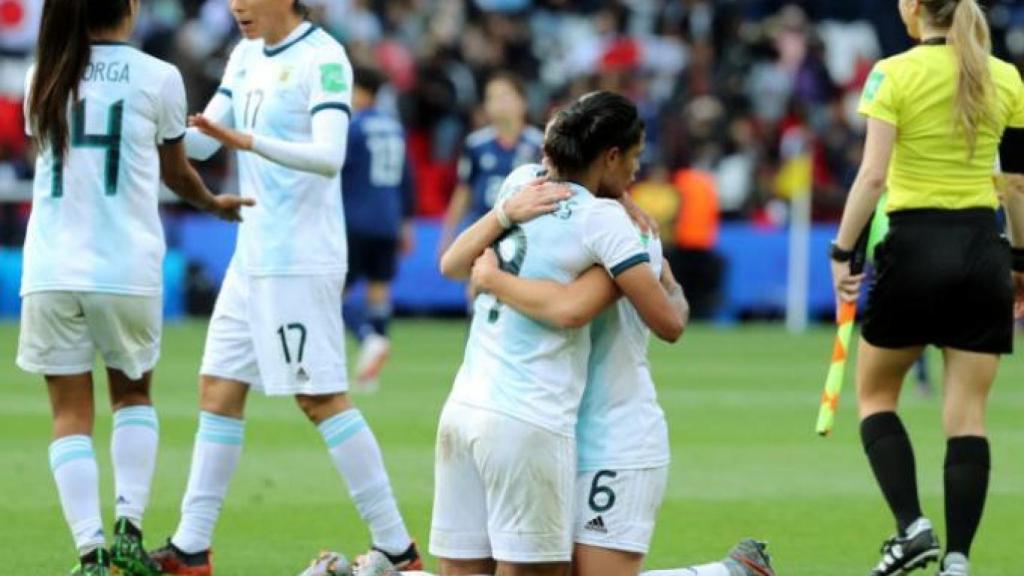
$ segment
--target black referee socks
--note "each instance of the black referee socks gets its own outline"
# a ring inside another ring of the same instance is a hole
[[[975,436],[951,437],[947,443],[944,471],[945,501],[945,513],[947,529],[947,552],[958,552],[969,557],[970,548],[981,518],[986,498],[990,468],[990,448],[987,438]]]
[[[916,479],[916,468],[913,450],[905,428],[895,412],[882,412],[867,417],[861,423],[861,439],[876,479],[897,522],[900,534],[904,533],[908,526],[923,515],[919,501]]]

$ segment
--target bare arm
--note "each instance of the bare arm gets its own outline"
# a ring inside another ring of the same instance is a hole
[[[682,287],[676,280],[672,270],[667,259],[663,258],[662,271],[660,279],[661,284],[668,298],[670,303],[681,320],[684,328],[688,325],[690,314],[690,308]]]
[[[892,151],[897,134],[897,130],[895,126],[879,119],[869,117],[863,159],[861,165],[848,197],[837,237],[835,241],[841,249],[852,250],[878,204],[879,198],[884,190]],[[833,280],[837,298],[844,301],[852,302],[858,300],[863,274],[851,275],[849,264],[832,262]]]
[[[452,279],[469,279],[474,261],[506,231],[497,215],[502,206],[497,206],[461,233],[441,257],[440,268],[442,275]],[[551,183],[536,182],[525,186],[518,192],[512,195],[504,204],[504,210],[512,223],[521,223],[556,210],[559,202],[571,196],[571,192],[563,185]]]
[[[241,221],[240,210],[242,206],[252,206],[256,203],[253,200],[230,195],[216,196],[210,192],[188,160],[183,142],[179,141],[162,145],[158,148],[162,180],[174,193],[197,208],[210,212],[227,221]]]
[[[472,283],[474,291],[483,291],[491,293],[499,300],[525,315],[557,328],[578,328],[584,326],[622,294],[603,268],[593,267],[568,284],[545,280],[525,279],[500,270],[495,252],[489,247],[473,266]]]
[[[464,183],[460,183],[456,187],[453,193],[443,219],[440,245],[439,248],[442,252],[448,248],[451,244],[455,235],[455,232],[468,209],[470,200],[470,191],[468,186]]]
[[[614,280],[617,286],[630,301],[646,325],[661,339],[668,342],[676,342],[681,335],[685,327],[685,321],[678,311],[678,299],[675,306],[663,287],[661,282],[654,274],[649,264],[645,262],[631,267],[615,276]]]

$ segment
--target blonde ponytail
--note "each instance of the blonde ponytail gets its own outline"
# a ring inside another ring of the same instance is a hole
[[[953,7],[951,20],[949,24],[948,41],[956,55],[957,65],[957,89],[954,106],[955,118],[967,140],[971,158],[973,158],[979,131],[991,118],[992,110],[991,102],[995,91],[989,64],[989,57],[991,53],[991,40],[990,31],[984,13],[976,0],[950,0]]]

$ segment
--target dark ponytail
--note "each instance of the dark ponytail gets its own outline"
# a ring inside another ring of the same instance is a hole
[[[131,13],[131,0],[45,0],[38,39],[35,72],[28,96],[29,122],[38,145],[51,145],[55,155],[62,155],[67,148],[69,131],[67,113],[69,99],[78,97],[78,87],[89,63],[91,55],[90,32],[117,28]]]
[[[551,164],[563,177],[574,176],[583,173],[603,151],[615,148],[625,151],[641,142],[645,123],[640,119],[636,106],[628,99],[616,93],[601,91],[583,96],[568,108],[559,111],[549,125],[545,138],[544,151]]]

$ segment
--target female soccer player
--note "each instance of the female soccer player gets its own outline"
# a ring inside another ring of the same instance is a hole
[[[348,264],[339,176],[344,160],[353,84],[351,67],[344,50],[330,35],[303,19],[304,9],[296,0],[231,0],[231,9],[245,37],[232,53],[220,88],[203,115],[192,117],[187,143],[193,157],[207,157],[223,145],[236,150],[242,196],[260,200],[240,228],[236,250],[211,318],[200,375],[200,419],[179,527],[166,546],[152,554],[166,573],[200,575],[212,573],[209,551],[213,529],[241,453],[246,396],[252,387],[271,395],[292,395],[304,413],[319,429],[335,467],[344,478],[356,507],[371,530],[373,543],[401,568],[418,567],[420,560],[397,507],[376,439],[359,411],[348,400],[340,299]]]
[[[162,314],[162,264],[165,247],[158,211],[159,184],[161,179],[181,197],[228,220],[239,220],[239,207],[252,201],[212,195],[189,164],[181,141],[185,131],[186,100],[182,79],[176,68],[128,46],[138,8],[137,0],[47,0],[44,5],[35,65],[26,78],[25,127],[41,151],[36,163],[32,210],[24,251],[21,329],[17,362],[23,370],[45,375],[54,418],[50,463],[64,512],[81,559],[73,574],[108,575],[110,563],[100,510],[97,467],[91,438],[94,418],[92,367],[97,350],[106,364],[114,420],[111,447],[117,500],[115,531],[111,553],[114,563],[130,574],[157,574],[142,548],[141,529],[156,458],[158,425],[149,394],[152,372],[159,355]]]
[[[831,252],[834,285],[839,300],[855,301],[863,277],[851,275],[848,264],[856,241],[886,185],[891,229],[876,250],[877,277],[871,289],[858,355],[857,382],[862,441],[874,474],[895,518],[899,532],[884,544],[882,558],[871,575],[900,574],[938,559],[941,546],[919,504],[911,442],[896,411],[902,379],[929,343],[942,349],[945,361],[943,422],[947,440],[945,466],[946,551],[939,570],[942,576],[966,576],[970,547],[981,518],[989,479],[990,454],[984,426],[985,406],[1001,355],[1011,352],[1014,299],[1010,252],[997,229],[993,169],[1002,134],[1007,127],[1024,127],[1024,87],[1016,68],[990,56],[989,30],[976,0],[899,0],[899,11],[910,35],[921,41],[918,47],[878,63],[867,80],[859,110],[869,118],[864,159],[850,193],[841,226]],[[1016,247],[1024,246],[1024,211],[1008,209]],[[1023,262],[1015,259],[1013,269],[1019,287]]]
[[[490,294],[478,295],[465,358],[441,417],[436,454],[434,509],[430,548],[441,560],[442,574],[492,574],[496,563],[500,573],[562,574],[571,558],[576,416],[583,390],[590,337],[586,329],[561,329],[543,325],[503,305]],[[558,114],[549,127],[544,144],[554,180],[567,182],[572,195],[559,201],[555,212],[525,222],[506,213],[506,198],[543,172],[539,165],[526,165],[509,175],[496,208],[462,234],[441,259],[442,272],[451,277],[467,277],[474,261],[498,236],[497,251],[502,267],[524,277],[568,282],[595,264],[607,269],[642,317],[660,337],[673,341],[682,333],[683,321],[652,272],[648,254],[625,212],[616,200],[593,195],[616,196],[631,183],[642,147],[643,125],[633,104],[621,96],[601,91],[588,96]]]

